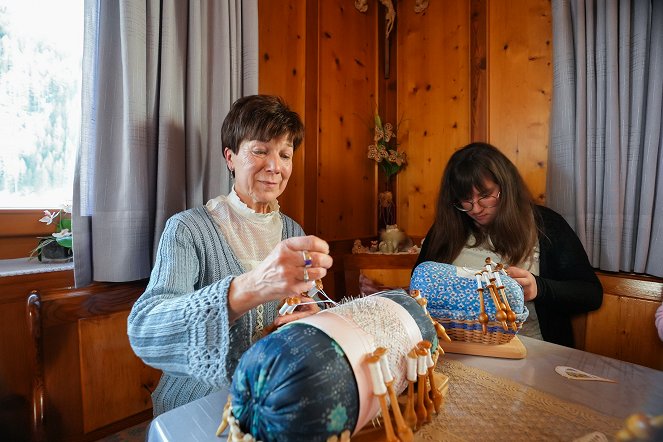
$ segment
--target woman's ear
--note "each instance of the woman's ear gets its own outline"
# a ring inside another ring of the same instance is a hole
[[[233,159],[233,154],[232,150],[228,147],[225,147],[223,153],[224,153],[224,157],[226,161],[228,169],[232,172],[234,172],[235,166],[234,168]]]

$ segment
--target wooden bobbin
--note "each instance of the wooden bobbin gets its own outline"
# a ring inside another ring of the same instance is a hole
[[[432,404],[434,408],[436,414],[439,413],[440,408],[442,403],[442,396],[436,386],[434,374],[434,370],[436,362],[433,358],[431,352],[432,344],[428,341],[422,341],[421,345],[426,351],[426,355],[428,374],[428,379],[430,387],[430,393]]]
[[[380,356],[371,353],[366,359],[371,375],[373,386],[374,395],[378,398],[380,405],[385,428],[386,440],[388,442],[395,442],[399,441],[396,437],[390,415],[388,405],[386,400],[387,394],[387,389],[384,383],[382,372],[380,366],[379,367]]]
[[[380,357],[379,362],[383,375],[384,381],[390,401],[391,408],[394,418],[399,439],[403,442],[413,442],[413,433],[411,428],[406,424],[401,412],[396,393],[393,388],[394,379],[389,367],[387,356],[387,349],[384,347],[378,347],[373,354]]]
[[[408,382],[408,387],[407,398],[404,415],[404,419],[408,426],[413,429],[417,429],[417,416],[415,412],[414,387],[417,377],[417,356],[416,352],[413,348],[407,355],[407,371],[406,375]]]

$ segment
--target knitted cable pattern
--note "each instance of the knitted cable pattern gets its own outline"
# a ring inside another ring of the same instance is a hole
[[[231,325],[228,320],[227,295],[232,278],[245,272],[224,237],[206,210],[201,207],[179,213],[170,218],[162,235],[150,281],[145,291],[134,305],[128,319],[128,334],[133,350],[145,363],[163,371],[159,384],[152,395],[155,416],[171,409],[207,395],[228,384],[240,357],[252,343],[251,334],[256,328],[256,316],[253,310],[242,316]],[[300,225],[281,213],[283,220],[283,239],[305,235]],[[263,322],[270,325],[277,316],[276,301],[264,305]]]

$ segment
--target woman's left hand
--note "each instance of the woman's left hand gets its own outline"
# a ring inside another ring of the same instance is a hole
[[[511,266],[506,269],[508,276],[509,276],[522,286],[524,293],[524,301],[531,301],[535,299],[537,295],[537,286],[536,281],[532,273],[524,269],[512,266]]]
[[[281,315],[277,316],[273,323],[274,327],[279,327],[293,321],[318,313],[320,309],[316,302],[315,304],[313,299],[304,296],[300,296],[301,303],[305,305],[298,305],[293,313]]]

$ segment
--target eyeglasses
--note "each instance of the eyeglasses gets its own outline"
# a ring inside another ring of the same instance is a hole
[[[496,206],[499,202],[501,191],[495,196],[491,195],[487,196],[477,199],[476,202],[480,207],[487,208],[492,208]],[[463,212],[468,212],[472,210],[474,206],[475,201],[467,200],[469,201],[462,201],[452,204],[456,209]]]

